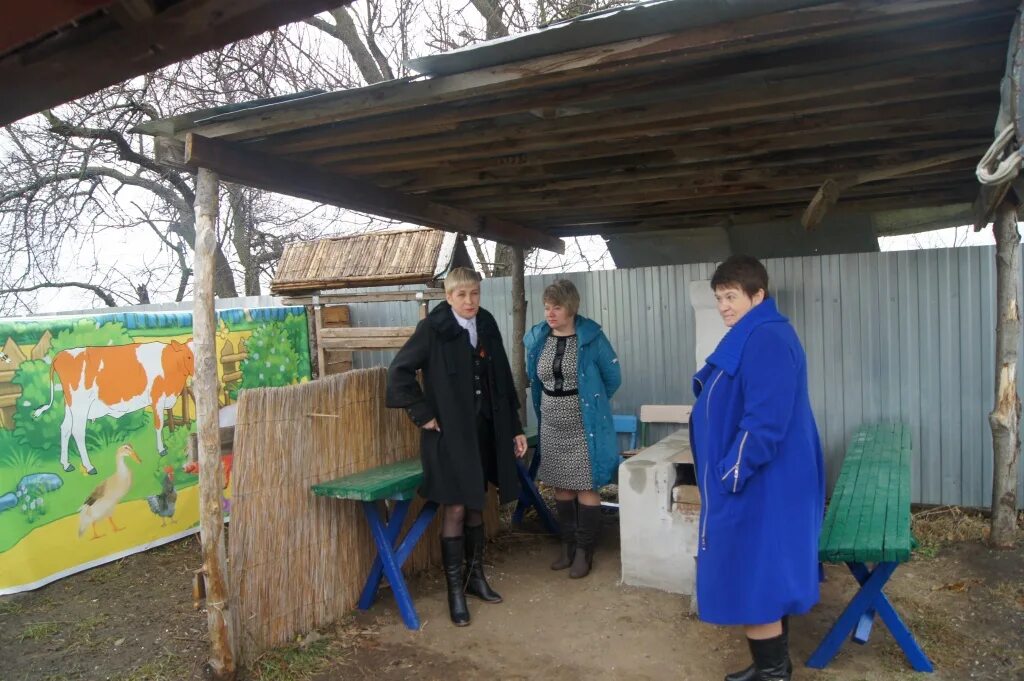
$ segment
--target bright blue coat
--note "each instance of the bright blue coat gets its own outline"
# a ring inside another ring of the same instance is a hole
[[[611,409],[611,398],[621,384],[621,370],[615,351],[598,323],[577,314],[575,322],[578,345],[578,375],[579,397],[584,430],[588,437],[588,446],[594,490],[612,481],[620,460],[618,444]],[[539,431],[542,386],[537,373],[539,357],[551,330],[546,321],[535,325],[523,338],[527,353],[527,369]]]
[[[785,615],[806,613],[819,599],[817,548],[823,514],[825,489],[822,450],[809,399],[805,355],[795,331],[770,298],[748,311],[727,333],[692,382],[697,400],[691,417],[691,441],[702,498],[697,565],[697,594],[699,618],[718,625],[751,625],[771,623]]]

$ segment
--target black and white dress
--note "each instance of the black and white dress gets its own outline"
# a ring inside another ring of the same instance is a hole
[[[576,335],[560,337],[549,335],[539,357],[537,371],[543,390],[541,400],[540,443],[541,462],[539,476],[547,485],[568,490],[593,490],[590,461],[578,395],[578,341]]]

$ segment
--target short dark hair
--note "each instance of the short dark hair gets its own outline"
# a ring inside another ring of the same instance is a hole
[[[764,290],[766,299],[768,296],[768,274],[766,269],[760,261],[752,256],[742,255],[732,255],[716,268],[711,280],[711,287],[714,292],[721,287],[731,288],[738,287],[749,297],[753,297],[759,290]]]

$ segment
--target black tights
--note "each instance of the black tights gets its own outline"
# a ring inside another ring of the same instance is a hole
[[[442,510],[443,515],[442,522],[442,537],[459,537],[463,535],[463,527],[466,525],[473,527],[481,525],[483,521],[482,516],[482,510],[467,509],[464,505],[443,505]]]

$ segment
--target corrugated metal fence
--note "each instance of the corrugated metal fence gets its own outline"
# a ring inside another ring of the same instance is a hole
[[[767,260],[772,292],[784,314],[791,318],[807,350],[811,395],[833,482],[850,435],[862,422],[895,418],[910,425],[914,438],[913,499],[921,503],[989,506],[991,498],[992,454],[988,421],[994,387],[994,253],[988,247]],[[636,413],[644,403],[691,403],[690,376],[695,372],[694,319],[687,292],[690,281],[710,279],[712,263],[527,277],[528,325],[539,320],[543,287],[561,275],[575,282],[583,297],[582,313],[600,322],[619,353],[625,383],[614,398],[615,413]],[[413,303],[352,305],[352,323],[357,326],[414,325],[418,313]],[[508,345],[511,326],[510,280],[485,280],[482,304],[496,316]],[[359,353],[355,366],[387,364],[393,353]],[[1018,495],[1024,503],[1024,469]]]

